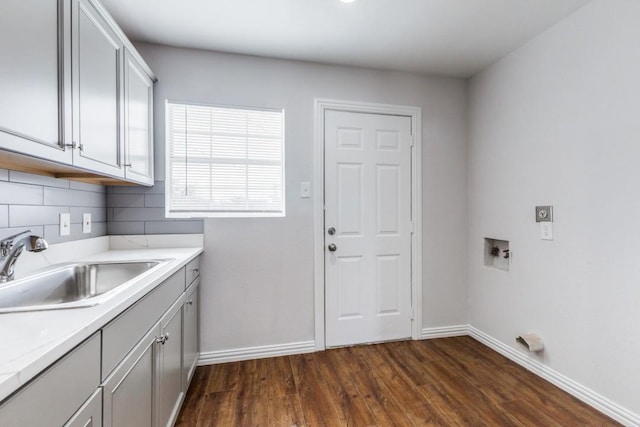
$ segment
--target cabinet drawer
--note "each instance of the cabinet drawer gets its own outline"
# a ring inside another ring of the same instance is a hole
[[[5,427],[52,426],[61,426],[71,417],[96,390],[100,382],[100,333],[97,333],[82,344],[50,367],[5,402],[0,407],[0,425]]]
[[[139,341],[145,334],[158,320],[167,309],[183,292],[185,285],[185,268],[182,268],[147,295],[128,309],[102,329],[103,350],[102,355],[102,379],[106,379],[116,366]]]
[[[200,276],[200,255],[186,265],[186,285],[187,287],[196,279]]]

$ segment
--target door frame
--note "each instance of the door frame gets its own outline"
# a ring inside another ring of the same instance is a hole
[[[318,351],[326,349],[325,340],[325,242],[324,219],[324,141],[325,111],[330,110],[349,112],[394,115],[410,117],[412,126],[411,175],[412,190],[411,199],[411,214],[413,229],[411,248],[412,340],[421,339],[422,331],[422,170],[422,111],[420,107],[314,98],[314,165],[313,178],[315,183],[313,191],[314,229],[314,278],[315,322],[315,349]]]

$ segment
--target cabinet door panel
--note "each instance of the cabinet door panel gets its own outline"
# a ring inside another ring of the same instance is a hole
[[[187,291],[184,312],[184,342],[183,365],[183,373],[184,377],[183,382],[183,390],[185,394],[197,366],[198,356],[198,324],[199,302],[199,289],[200,279],[193,283]]]
[[[144,184],[153,185],[153,82],[146,74],[133,56],[125,50],[125,143],[127,150],[125,177],[130,180],[134,180]]]
[[[76,0],[74,44],[74,141],[79,145],[74,157],[74,165],[116,176],[123,176],[122,163],[122,140],[119,125],[121,121],[121,87],[123,44],[97,13],[88,0]]]
[[[159,356],[158,383],[159,381],[157,413],[158,415],[157,427],[164,426],[173,425],[178,414],[180,405],[182,401],[182,329],[183,303],[184,299],[182,296],[172,307],[161,321],[161,333],[168,337],[167,341],[160,347]]]
[[[0,147],[14,151],[67,163],[71,163],[71,151],[65,151],[63,137],[65,129],[61,107],[70,106],[70,96],[65,97],[64,86],[69,83],[70,72],[65,77],[63,67],[70,58],[62,49],[70,43],[69,30],[63,26],[70,16],[69,2],[54,0],[3,0],[0,4],[0,52],[3,58],[0,72]],[[70,125],[70,117],[66,117],[66,123]]]
[[[146,427],[151,427],[153,422],[154,392],[155,381],[154,376],[154,370],[156,355],[156,338],[159,331],[156,326],[144,337],[140,343],[122,362],[118,367],[104,383],[104,427]]]

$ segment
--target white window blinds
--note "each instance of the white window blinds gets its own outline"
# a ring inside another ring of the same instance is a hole
[[[166,139],[167,155],[166,209],[167,217],[207,217],[284,216],[284,111],[193,105],[166,101]]]

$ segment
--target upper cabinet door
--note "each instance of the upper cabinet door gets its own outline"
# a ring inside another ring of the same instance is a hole
[[[71,107],[70,87],[70,54],[67,48],[71,43],[69,22],[71,15],[69,0],[1,0],[0,5],[0,51],[2,58],[0,69],[0,148],[9,150],[63,163],[71,163],[72,149],[65,150],[65,142],[71,144],[71,117],[63,113]]]
[[[125,49],[124,109],[124,124],[126,155],[125,168],[125,179],[153,186],[153,82],[146,73],[138,61],[129,51]]]
[[[94,8],[90,0],[73,0],[73,37],[72,41],[73,51],[72,57],[73,67],[73,140],[76,145],[73,162],[75,166],[118,177],[124,177],[123,157],[122,112],[122,72],[124,44]]]

